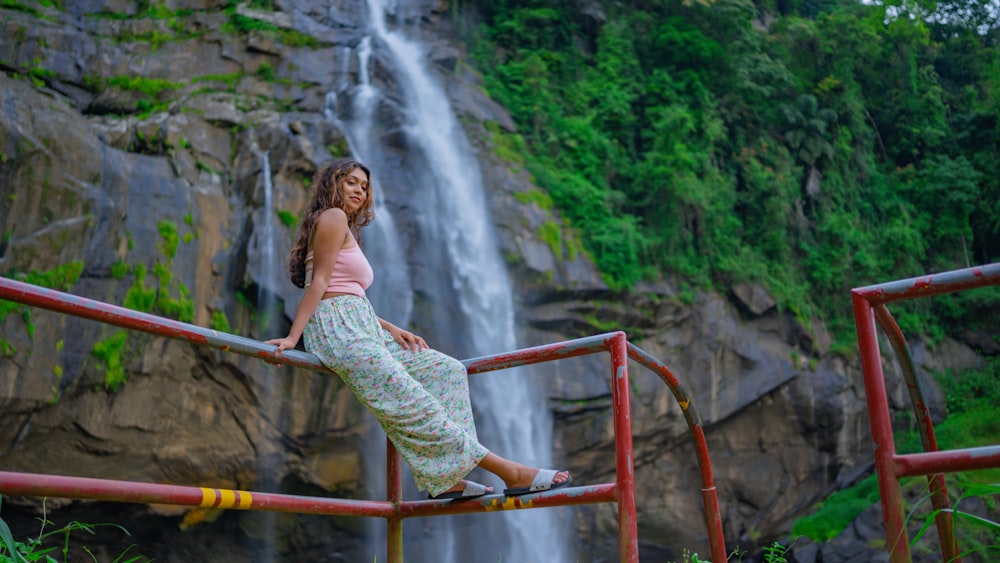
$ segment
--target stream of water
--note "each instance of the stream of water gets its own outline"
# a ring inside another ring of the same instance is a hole
[[[432,346],[462,359],[517,349],[512,289],[490,218],[479,165],[438,78],[428,66],[425,46],[407,36],[407,10],[422,9],[405,1],[367,0],[369,33],[354,50],[359,66],[356,82],[342,79],[328,98],[328,116],[346,130],[351,152],[372,168],[376,195],[376,219],[364,233],[365,250],[376,272],[376,282],[368,293],[380,316],[398,324],[413,326]],[[555,509],[407,520],[404,543],[407,560],[463,563],[532,562],[558,563],[571,560],[565,520],[559,520]],[[549,466],[552,446],[552,424],[541,388],[527,367],[471,377],[470,385],[480,441],[499,455],[532,465]],[[399,124],[405,149],[400,151],[398,135],[385,135],[386,124],[379,122],[380,106],[395,104],[392,94],[373,85],[369,72],[375,65],[390,73],[401,91],[403,123]],[[475,471],[473,477],[501,489],[504,484],[490,474]],[[384,450],[384,438],[371,446]],[[372,542],[384,546],[384,536]],[[406,498],[419,498],[411,490]]]

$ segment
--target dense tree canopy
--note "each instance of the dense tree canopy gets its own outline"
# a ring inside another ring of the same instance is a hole
[[[628,288],[641,279],[667,275],[693,286],[722,288],[735,281],[757,281],[772,290],[783,307],[802,317],[825,319],[842,339],[852,339],[849,288],[1000,260],[1000,73],[998,4],[996,0],[891,1],[880,4],[845,0],[668,0],[579,2],[568,0],[455,0],[476,59],[491,94],[512,112],[527,151],[526,163],[613,287]],[[996,293],[971,292],[917,304],[899,314],[905,328],[934,336],[955,322],[970,322],[983,307],[999,308]]]

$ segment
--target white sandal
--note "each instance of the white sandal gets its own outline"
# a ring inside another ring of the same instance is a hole
[[[566,480],[558,483],[554,483],[554,479],[559,471],[548,469],[540,469],[536,474],[530,486],[529,487],[511,488],[505,489],[504,494],[510,496],[519,495],[556,489],[568,485],[572,480],[571,476],[567,476]]]

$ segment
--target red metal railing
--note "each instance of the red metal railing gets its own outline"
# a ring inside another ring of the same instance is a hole
[[[885,530],[890,559],[894,563],[909,563],[911,559],[900,481],[904,477],[927,475],[934,510],[950,508],[943,472],[1000,467],[1000,445],[994,446],[938,451],[932,420],[916,377],[912,359],[901,331],[885,305],[891,302],[909,300],[987,286],[1000,285],[1000,263],[987,265],[852,289],[852,300],[863,371],[871,430],[875,446],[874,454],[882,504]],[[896,352],[906,381],[925,452],[902,455],[896,454],[878,340],[875,327],[876,323],[882,328]],[[951,512],[941,510],[935,518],[944,561],[961,561]]]
[[[702,480],[702,496],[712,560],[725,561],[727,557],[716,490],[702,424],[691,399],[667,366],[627,341],[625,332],[616,332],[463,361],[470,374],[474,374],[604,352],[610,353],[612,368],[612,390],[616,461],[616,482],[568,488],[515,497],[492,495],[459,503],[432,500],[402,501],[401,459],[392,444],[387,440],[387,501],[373,501],[341,499],[49,475],[0,471],[0,494],[40,496],[251,510],[264,510],[329,515],[382,517],[388,520],[388,558],[391,563],[402,562],[402,522],[404,518],[614,502],[618,504],[620,561],[633,563],[638,561],[638,549],[628,369],[629,358],[657,374],[670,388],[682,410],[694,442]],[[276,364],[273,345],[97,301],[0,277],[0,298],[6,300],[250,356]],[[294,350],[283,353],[280,363],[332,374],[314,355]]]

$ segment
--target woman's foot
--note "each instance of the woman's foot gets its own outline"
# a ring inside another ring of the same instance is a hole
[[[519,489],[531,487],[536,477],[538,477],[540,472],[545,470],[517,464],[511,480],[504,479],[508,489]],[[555,488],[568,483],[571,479],[570,475],[568,471],[558,471],[551,479],[551,488]]]
[[[516,479],[514,484],[508,484],[508,488],[504,492],[505,495],[517,495],[552,490],[567,485],[571,482],[571,477],[568,471],[560,471],[549,469],[541,469],[527,468],[531,478],[525,479],[520,477]],[[521,476],[526,472],[520,471]]]
[[[473,498],[485,495],[493,492],[493,487],[486,486],[472,481],[462,480],[458,483],[444,492],[436,496],[428,497],[433,500],[450,499]]]
[[[564,486],[570,483],[571,477],[568,471],[541,470],[508,460],[490,452],[479,463],[480,467],[495,474],[503,480],[506,486],[505,494],[522,494],[552,489]]]

